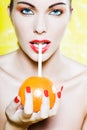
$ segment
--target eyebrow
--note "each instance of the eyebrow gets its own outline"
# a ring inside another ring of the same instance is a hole
[[[35,9],[35,6],[27,2],[21,1],[22,2],[17,2],[17,4],[25,4],[30,6]]]
[[[30,6],[35,9],[35,6],[30,3],[22,1],[21,2],[17,2],[17,4],[25,4]],[[55,6],[60,5],[66,5],[66,3],[60,2],[59,3],[55,3],[55,4],[49,6],[49,9]]]
[[[49,8],[51,8],[58,5],[66,5],[66,3],[60,2],[59,3],[55,3],[55,4],[49,6]]]

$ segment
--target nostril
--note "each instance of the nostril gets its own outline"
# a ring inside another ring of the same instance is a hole
[[[34,33],[41,34],[46,33],[46,31],[40,31],[34,30]]]
[[[46,26],[44,22],[42,21],[44,20],[40,20],[35,24],[34,29],[34,33],[41,34],[46,33]]]

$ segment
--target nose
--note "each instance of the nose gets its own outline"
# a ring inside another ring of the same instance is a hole
[[[46,28],[46,21],[44,17],[43,16],[39,16],[39,18],[38,16],[36,20],[35,20],[34,33],[39,34],[41,34],[46,33],[47,29]]]

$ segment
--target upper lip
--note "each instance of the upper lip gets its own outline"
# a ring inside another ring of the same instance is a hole
[[[29,42],[32,44],[37,43],[35,44],[40,44],[43,43],[41,44],[45,43],[49,44],[51,41],[45,39],[43,40],[36,40],[36,39]]]

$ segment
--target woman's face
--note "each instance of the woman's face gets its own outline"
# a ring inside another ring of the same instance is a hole
[[[14,0],[13,8],[10,14],[12,21],[13,24],[15,28],[16,33],[18,40],[20,46],[23,50],[32,60],[37,61],[38,57],[38,45],[41,44],[42,44],[43,60],[44,61],[45,61],[51,57],[57,50],[59,50],[60,43],[65,30],[69,20],[71,12],[70,7],[70,1],[68,0]]]

